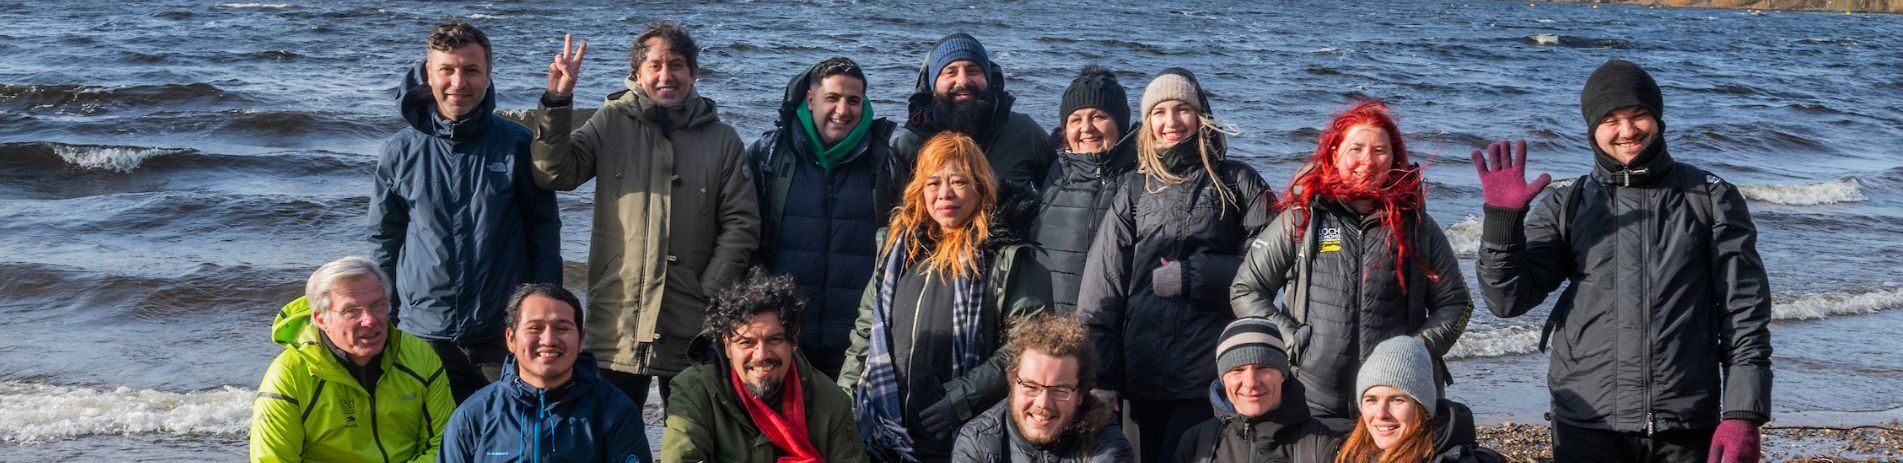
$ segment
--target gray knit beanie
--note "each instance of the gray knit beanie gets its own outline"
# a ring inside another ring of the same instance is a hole
[[[1387,386],[1399,389],[1417,402],[1432,415],[1439,398],[1435,382],[1435,370],[1433,358],[1422,341],[1409,336],[1398,336],[1384,341],[1377,346],[1362,365],[1358,374],[1356,383],[1357,399],[1368,390],[1377,386]]]
[[[1168,100],[1180,100],[1195,108],[1199,112],[1208,114],[1208,108],[1204,107],[1199,88],[1193,78],[1176,72],[1164,72],[1156,76],[1148,85],[1143,94],[1141,102],[1141,115],[1145,118],[1156,105]]]
[[[1219,343],[1216,350],[1217,358],[1218,375],[1244,365],[1268,365],[1278,369],[1286,375],[1290,369],[1284,344],[1280,336],[1280,329],[1266,318],[1256,317],[1249,317],[1235,320],[1225,327],[1219,339]]]

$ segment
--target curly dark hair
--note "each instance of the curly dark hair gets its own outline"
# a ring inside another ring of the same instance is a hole
[[[1079,362],[1078,380],[1078,392],[1088,392],[1096,387],[1097,374],[1096,367],[1098,363],[1094,347],[1083,324],[1076,316],[1046,312],[1026,318],[1014,320],[1005,352],[1007,356],[1005,360],[1006,381],[1012,385],[1016,382],[1020,363],[1019,358],[1023,352],[1034,351],[1054,357],[1072,357]]]
[[[702,333],[723,340],[754,315],[770,311],[775,312],[789,339],[797,341],[807,303],[798,287],[790,276],[777,274],[755,266],[741,279],[715,295],[707,311]]]
[[[699,73],[697,44],[687,30],[677,23],[663,20],[647,23],[635,37],[629,58],[632,69],[638,70],[645,58],[649,49],[647,43],[649,39],[658,37],[664,40],[669,50],[683,57],[688,68],[694,71],[695,76]]]
[[[481,46],[484,52],[486,61],[493,65],[492,49],[489,41],[484,32],[472,25],[461,21],[452,21],[436,25],[429,36],[428,41],[429,49],[447,52],[472,44]]]

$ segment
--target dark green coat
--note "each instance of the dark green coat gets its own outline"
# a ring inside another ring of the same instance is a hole
[[[753,423],[732,386],[728,363],[716,353],[715,361],[690,367],[672,379],[662,442],[661,462],[741,462],[772,463],[776,458],[776,448]],[[804,357],[796,352],[793,362],[798,371],[806,409],[808,432],[812,443],[826,462],[866,462],[867,458],[859,436],[850,397],[833,385],[832,379],[811,367]]]

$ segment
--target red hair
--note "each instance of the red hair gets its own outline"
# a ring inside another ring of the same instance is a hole
[[[1294,236],[1299,242],[1313,213],[1307,208],[1318,198],[1341,201],[1364,200],[1373,201],[1380,221],[1390,232],[1389,248],[1395,259],[1394,271],[1404,293],[1407,289],[1404,265],[1411,262],[1421,268],[1431,282],[1440,279],[1419,257],[1410,252],[1407,222],[1422,212],[1423,194],[1419,168],[1412,165],[1394,118],[1385,104],[1375,98],[1360,101],[1333,119],[1323,133],[1311,158],[1298,172],[1283,199],[1280,210],[1297,211]],[[1365,126],[1379,128],[1387,133],[1392,151],[1392,166],[1385,182],[1372,188],[1341,178],[1334,166],[1339,145],[1351,129]]]

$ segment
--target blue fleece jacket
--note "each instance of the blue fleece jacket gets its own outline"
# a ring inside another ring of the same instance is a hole
[[[457,408],[445,428],[438,462],[651,462],[652,458],[640,407],[617,389],[597,376],[596,360],[590,353],[582,352],[576,362],[573,375],[568,383],[549,389],[538,389],[519,380],[513,357],[506,361],[501,379],[475,393]]]
[[[407,74],[399,89],[399,108],[408,125],[385,142],[377,168],[369,215],[375,262],[394,279],[392,298],[400,330],[428,340],[470,342],[502,336],[506,300],[519,285],[528,282],[561,283],[560,220],[554,193],[537,187],[532,180],[529,148],[533,135],[526,127],[493,114],[497,100],[492,86],[476,110],[455,121],[439,116],[424,66],[420,63]]]

